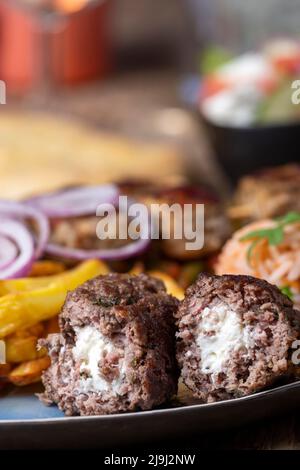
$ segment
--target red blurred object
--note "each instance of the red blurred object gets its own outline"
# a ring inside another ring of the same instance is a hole
[[[200,91],[200,102],[205,99],[213,96],[218,93],[226,90],[230,90],[233,86],[233,82],[229,80],[226,80],[216,75],[204,77]],[[262,79],[256,81],[257,86],[262,92],[266,94],[270,94],[275,91],[278,85],[278,78],[274,76],[270,77],[266,77]]]
[[[111,66],[110,45],[107,29],[107,17],[108,1],[101,4],[93,6],[88,6],[76,13],[68,15],[65,20],[66,23],[62,31],[53,36],[53,53],[54,77],[59,82],[70,83],[75,83],[84,81],[98,77],[104,77],[109,71]]]
[[[275,76],[273,77],[266,77],[263,79],[258,80],[257,83],[258,88],[264,93],[268,95],[269,93],[269,95],[276,91],[277,88],[280,83],[279,78]]]
[[[273,60],[274,65],[278,70],[284,74],[288,75],[292,75],[298,73],[299,73],[300,67],[300,53],[298,56],[290,57],[280,57]]]
[[[0,78],[6,82],[8,93],[21,93],[44,86],[45,82],[49,84],[74,84],[85,81],[106,76],[111,68],[111,48],[107,29],[108,6],[109,2],[91,2],[77,12],[66,14],[56,13],[48,14],[37,9],[27,7],[10,0],[2,0],[0,7]]]

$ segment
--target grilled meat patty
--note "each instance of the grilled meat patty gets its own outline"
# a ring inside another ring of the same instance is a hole
[[[192,391],[195,396],[207,402],[238,397],[250,394],[269,386],[279,379],[289,379],[295,376],[296,368],[292,362],[293,342],[300,337],[300,312],[293,309],[292,302],[275,287],[266,282],[252,277],[232,275],[216,276],[202,273],[195,284],[188,289],[185,299],[178,310],[177,316],[178,322],[177,355],[183,381]]]
[[[50,336],[40,343],[48,349],[51,360],[51,367],[42,375],[45,392],[40,398],[47,403],[55,403],[68,415],[95,415],[137,410],[146,410],[163,403],[176,393],[178,376],[175,355],[175,324],[174,315],[179,301],[167,294],[163,282],[145,275],[133,276],[126,274],[109,274],[91,280],[69,293],[59,319],[61,333]]]
[[[200,250],[186,250],[186,243],[190,241],[184,235],[182,239],[175,238],[175,225],[171,216],[170,239],[162,239],[162,233],[159,244],[163,255],[174,259],[183,261],[191,259],[198,259],[217,252],[231,233],[231,228],[222,205],[212,192],[205,189],[192,186],[170,187],[162,187],[143,182],[134,184],[120,184],[120,190],[123,195],[127,195],[138,202],[146,205],[150,209],[151,205],[162,206],[159,218],[164,214],[170,218],[168,208],[175,204],[182,206],[188,203],[192,208],[190,216],[185,218],[185,230],[188,234],[194,230],[197,204],[205,204],[205,244]],[[118,234],[111,230],[112,239],[98,240],[96,233],[97,224],[100,219],[94,216],[72,218],[52,220],[51,233],[51,242],[60,245],[72,248],[85,249],[105,249],[116,248],[128,244],[131,240],[118,239]],[[118,222],[126,231],[126,221],[118,216]]]

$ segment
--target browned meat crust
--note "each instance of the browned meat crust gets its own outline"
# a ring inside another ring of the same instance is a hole
[[[88,415],[105,414],[124,411],[146,410],[163,403],[176,393],[178,375],[175,357],[175,335],[174,314],[179,302],[167,293],[162,282],[145,275],[134,276],[115,274],[110,274],[90,280],[68,295],[60,317],[61,334],[52,335],[41,343],[48,348],[51,359],[51,366],[43,375],[45,392],[41,398],[46,403],[56,403],[68,415]],[[80,370],[80,363],[74,359],[73,349],[76,344],[76,330],[88,325],[94,327],[115,346],[114,353],[109,353],[98,364],[100,376],[109,382],[121,378],[121,386],[117,394],[111,391],[80,391],[80,382],[83,374]],[[125,368],[124,378],[116,366],[121,357]]]
[[[292,352],[291,345],[300,335],[300,312],[294,309],[291,301],[280,292],[278,288],[262,280],[247,276],[238,276],[232,275],[216,276],[208,274],[201,274],[196,283],[187,290],[186,296],[177,313],[179,331],[177,345],[177,358],[180,366],[183,381],[193,392],[195,396],[207,402],[238,397],[250,394],[269,386],[279,379],[292,379],[296,373],[296,368],[291,361]],[[206,332],[201,329],[201,321],[205,307],[213,308],[219,305],[224,306],[237,314],[243,329],[247,327],[252,339],[252,345],[243,350],[232,350],[228,359],[223,364],[223,370],[215,375],[210,372],[204,374],[202,368],[201,341],[197,343],[198,333],[214,335],[214,331]]]
[[[251,175],[247,175],[240,180],[233,201],[233,206],[229,211],[230,215],[235,219],[239,220],[244,224],[254,221],[283,215],[290,211],[300,211],[300,164],[288,164],[283,166],[268,168],[260,171]]]

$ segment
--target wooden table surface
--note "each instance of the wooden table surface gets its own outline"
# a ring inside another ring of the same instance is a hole
[[[97,83],[79,88],[64,90],[56,90],[49,94],[42,97],[37,95],[11,104],[21,109],[36,108],[65,115],[78,117],[100,128],[137,137],[141,134],[144,139],[149,121],[145,118],[158,110],[179,108],[181,104],[178,95],[179,77],[171,71],[148,72],[121,75],[101,84]],[[210,433],[204,436],[193,436],[185,441],[180,440],[175,446],[179,448],[188,447],[194,447],[200,450],[229,449],[300,449],[300,409],[282,417],[271,417],[266,421],[253,424],[251,426],[214,434]],[[196,162],[199,179],[210,182],[215,187],[222,188],[223,193],[227,192],[228,188],[217,166],[214,158],[199,127],[197,127],[197,137],[193,131],[188,136],[181,144],[187,148],[196,150],[194,157]],[[174,447],[174,443],[161,442],[157,446],[163,448]],[[149,128],[147,138],[151,138],[157,131]]]
[[[43,90],[30,96],[26,96],[22,101],[9,99],[9,105],[25,111],[33,109],[44,110],[49,113],[82,120],[94,127],[123,136],[138,140],[153,142],[153,141],[171,143],[178,147],[186,163],[187,176],[196,181],[202,181],[216,188],[223,196],[228,194],[228,186],[218,167],[203,133],[197,116],[182,107],[182,103],[179,97],[179,91],[181,84],[181,77],[173,71],[168,70],[151,70],[122,73],[117,74],[108,80],[100,83],[96,82],[87,85],[65,89],[59,89],[53,88],[47,91]]]
[[[300,450],[300,412],[296,410],[283,417],[271,417],[267,421],[259,422],[245,427],[206,436],[201,439],[200,449],[205,450],[211,450],[215,449],[224,450],[237,449],[262,450]]]

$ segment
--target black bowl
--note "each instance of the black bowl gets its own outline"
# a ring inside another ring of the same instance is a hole
[[[253,172],[261,168],[279,165],[292,162],[300,162],[300,123],[296,123],[281,125],[274,125],[251,127],[233,127],[216,125],[201,116],[201,119],[207,132],[211,144],[219,163],[233,184],[242,176]]]

